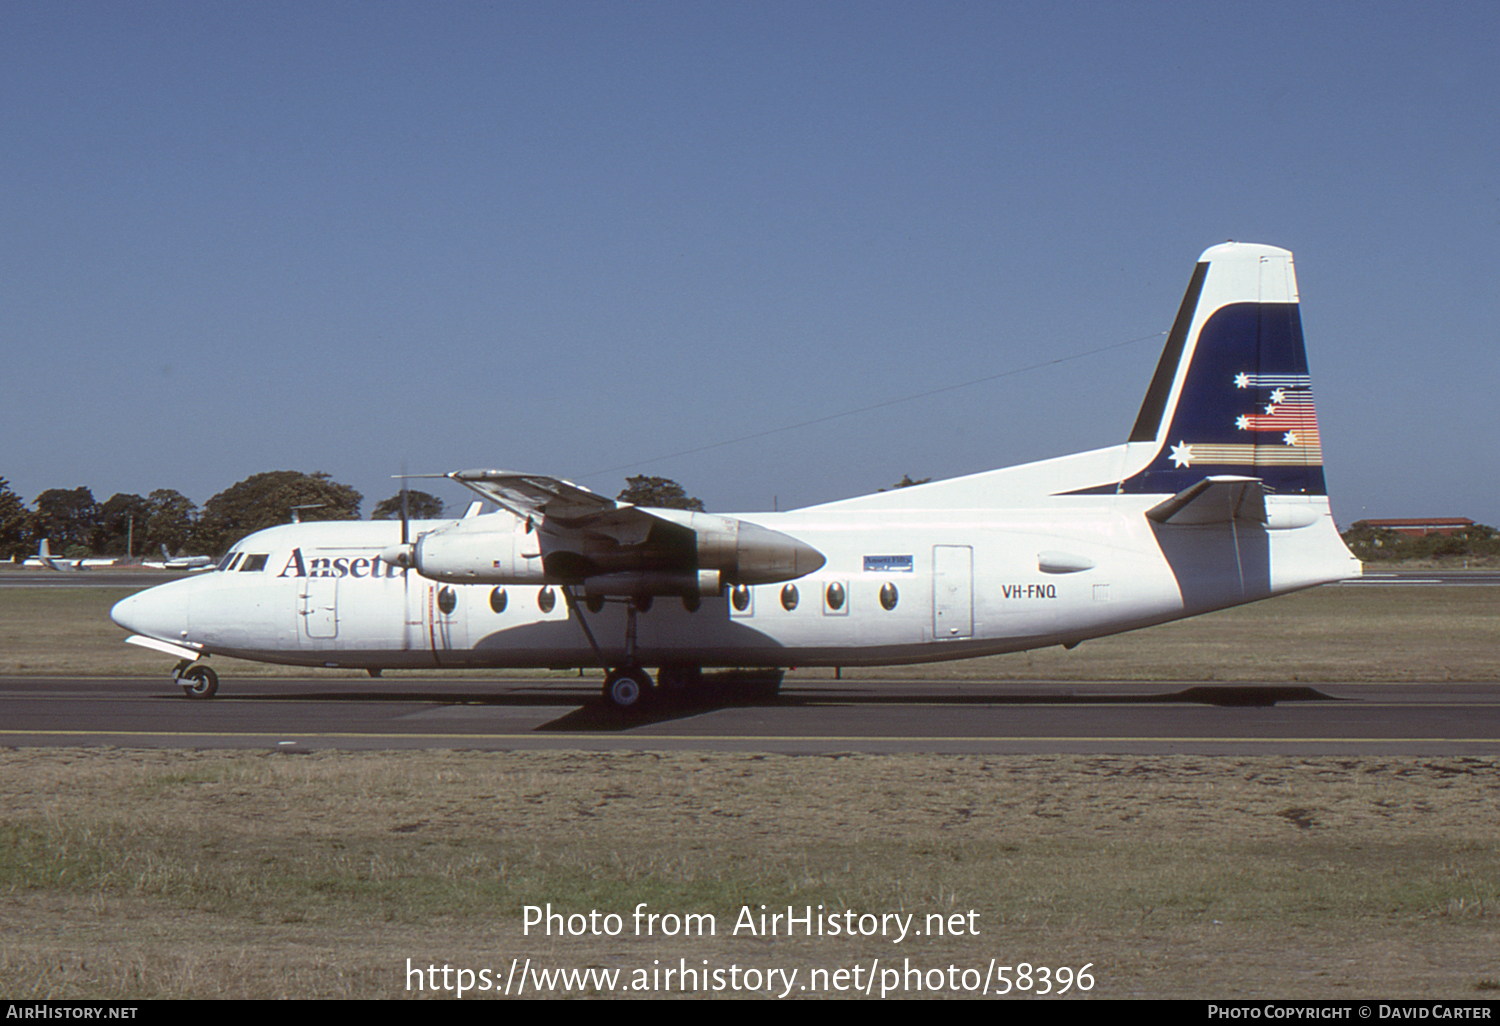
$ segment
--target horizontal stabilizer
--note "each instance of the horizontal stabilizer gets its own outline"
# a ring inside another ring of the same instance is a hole
[[[1146,516],[1159,523],[1176,526],[1218,524],[1236,520],[1265,524],[1267,519],[1263,481],[1257,478],[1230,476],[1213,476],[1202,480],[1148,510]]]

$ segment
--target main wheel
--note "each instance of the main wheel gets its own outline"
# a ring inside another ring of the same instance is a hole
[[[603,689],[603,698],[615,709],[621,711],[630,711],[640,708],[650,691],[652,684],[650,676],[640,667],[628,667],[611,671],[606,678]]]
[[[190,666],[184,670],[179,679],[185,695],[188,699],[207,699],[215,694],[218,684],[218,678],[216,672],[208,666],[199,664]]]

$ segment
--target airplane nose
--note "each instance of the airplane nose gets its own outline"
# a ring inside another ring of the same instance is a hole
[[[187,633],[187,594],[181,585],[191,585],[192,581],[178,581],[154,587],[130,596],[115,604],[110,611],[110,618],[119,626],[134,633],[165,640],[180,641]]]

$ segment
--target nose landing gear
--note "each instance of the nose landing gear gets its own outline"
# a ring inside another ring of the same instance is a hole
[[[188,663],[184,661],[174,668],[173,679],[182,687],[185,696],[190,699],[199,700],[211,698],[217,691],[218,679],[216,672],[206,664],[201,662]]]

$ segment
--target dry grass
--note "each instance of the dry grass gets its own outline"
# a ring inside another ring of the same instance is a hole
[[[849,756],[828,758],[678,753],[322,753],[300,756],[255,753],[31,750],[0,753],[0,821],[6,834],[0,880],[0,988],[9,997],[405,997],[405,962],[500,970],[515,956],[561,967],[691,965],[835,969],[873,958],[984,969],[989,960],[1094,967],[1095,996],[1474,997],[1499,974],[1500,862],[1496,760]],[[830,909],[979,914],[980,937],[886,940],[726,937],[739,906],[824,905]],[[551,902],[560,911],[714,913],[721,926],[715,938],[554,938],[522,936],[521,906]]]

